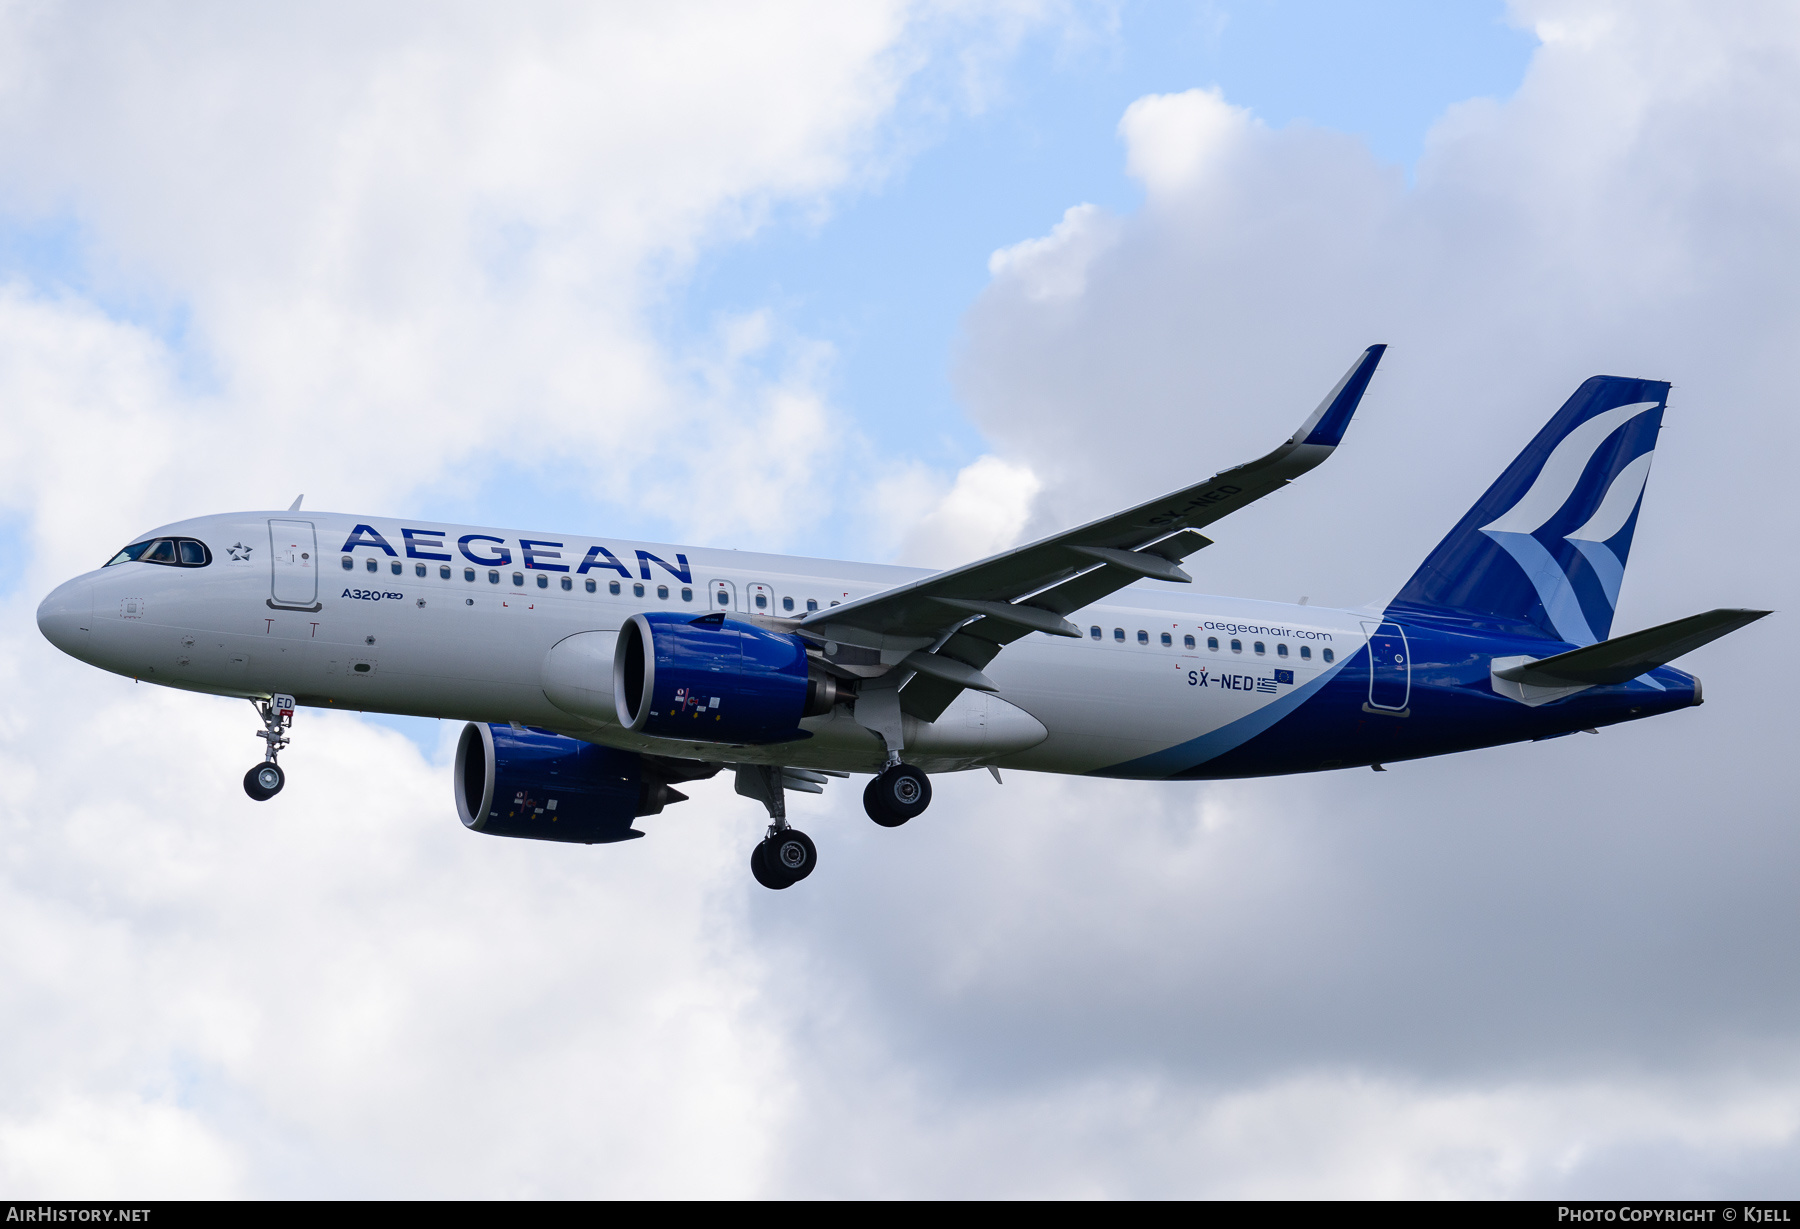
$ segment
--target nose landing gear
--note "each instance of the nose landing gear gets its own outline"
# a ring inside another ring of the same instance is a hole
[[[865,809],[872,820],[883,827],[897,827],[924,812],[930,804],[932,792],[928,776],[921,770],[896,759],[868,783],[864,795]]]
[[[252,701],[257,707],[265,728],[255,734],[266,743],[264,762],[254,766],[244,775],[243,784],[246,794],[254,801],[266,801],[281,791],[285,784],[285,774],[277,762],[279,751],[291,742],[284,732],[292,726],[295,702],[292,696],[278,694],[266,701]]]

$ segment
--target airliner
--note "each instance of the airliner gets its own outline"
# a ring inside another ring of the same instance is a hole
[[[1319,466],[1340,444],[1386,348],[1371,345],[1291,437],[1265,456],[1127,510],[958,568],[935,571],[376,516],[287,510],[202,516],[140,534],[103,566],[57,587],[38,607],[39,629],[54,646],[89,664],[137,680],[254,703],[264,755],[243,778],[248,797],[266,802],[286,783],[279,759],[301,707],[463,720],[451,791],[463,825],[496,836],[603,845],[646,835],[635,823],[687,798],[678,787],[731,769],[737,792],[766,807],[769,826],[749,858],[757,882],[785,890],[816,869],[815,843],[787,821],[785,796],[865,773],[864,808],[877,825],[900,826],[928,809],[932,773],[1016,770],[1144,780],[1202,780],[1349,769],[1589,731],[1701,704],[1701,681],[1667,663],[1770,612],[1722,608],[1614,638],[1611,628],[1670,384],[1599,375],[1584,382],[1385,606],[1353,611],[1194,594],[1183,561],[1212,543],[1202,530]]]

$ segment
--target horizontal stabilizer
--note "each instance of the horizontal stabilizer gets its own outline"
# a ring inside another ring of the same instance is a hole
[[[1628,681],[1761,618],[1772,612],[1740,609],[1717,609],[1542,659],[1494,670],[1495,676],[1509,681],[1544,686],[1565,684],[1610,685]]]

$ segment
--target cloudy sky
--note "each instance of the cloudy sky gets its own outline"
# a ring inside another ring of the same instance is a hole
[[[1617,626],[1623,631],[1717,606],[1796,608],[1793,351],[1800,334],[1800,21],[1787,4],[1580,0],[1345,5],[1269,0],[867,4],[0,7],[0,904],[0,1183],[9,1196],[1796,1196],[1800,1164],[1800,854],[1782,614],[1691,656],[1709,703],[1632,728],[1367,772],[1213,785],[942,777],[931,813],[895,832],[868,823],[853,783],[794,804],[824,863],[800,889],[766,893],[746,873],[761,812],[714,781],[626,847],[567,848],[468,835],[450,805],[447,724],[303,712],[280,799],[252,805],[238,784],[256,749],[247,705],[138,687],[59,656],[31,620],[41,594],[153,525],[214,510],[306,506],[947,565],[1244,461],[1284,437],[1365,344],[1393,346],[1344,448],[1304,483],[1221,524],[1199,574],[1209,591],[1344,605],[1384,600],[1581,379],[1599,372],[1675,382]]]

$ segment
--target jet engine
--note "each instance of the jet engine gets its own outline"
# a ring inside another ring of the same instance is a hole
[[[618,632],[614,666],[613,692],[619,723],[631,730],[658,737],[738,744],[765,744],[811,737],[796,724],[803,717],[829,713],[837,698],[836,679],[811,664],[801,638],[714,613],[697,617],[654,611],[633,615]]]
[[[518,729],[502,724],[467,724],[461,736],[455,762],[455,799],[464,826],[490,835],[591,844],[624,841],[645,835],[631,827],[635,817],[658,813],[666,804],[687,798],[668,784],[669,779],[695,779],[716,773],[716,766],[671,764],[665,772],[661,761],[650,762],[638,754],[600,746],[537,729]]]

